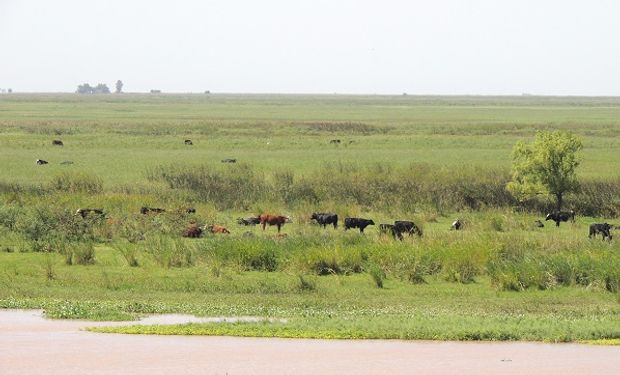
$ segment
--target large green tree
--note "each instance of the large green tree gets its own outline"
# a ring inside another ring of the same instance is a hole
[[[584,147],[580,138],[571,133],[559,131],[538,131],[533,143],[527,143],[520,141],[514,146],[512,154],[512,180],[507,187],[513,194],[520,198],[530,197],[539,194],[550,194],[555,197],[557,204],[557,210],[561,211],[564,195],[574,191],[579,187],[575,169],[579,166],[581,159],[580,151]]]

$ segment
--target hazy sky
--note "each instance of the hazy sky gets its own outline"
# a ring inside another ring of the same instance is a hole
[[[106,83],[112,88],[117,78],[124,81],[126,91],[147,91],[154,88],[169,92],[248,92],[432,94],[499,94],[620,95],[620,1],[592,0],[575,1],[567,0],[438,0],[434,1],[396,0],[257,0],[180,0],[168,1],[146,0],[0,0],[0,88],[12,87],[16,91],[73,91],[79,83]]]

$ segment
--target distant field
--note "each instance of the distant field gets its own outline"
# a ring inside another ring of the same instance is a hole
[[[567,129],[582,135],[586,146],[580,175],[590,178],[611,178],[620,166],[620,98],[469,97],[249,95],[161,95],[82,96],[64,95],[0,95],[0,180],[42,183],[60,171],[71,168],[94,173],[102,177],[108,186],[145,182],[145,171],[148,167],[169,163],[198,164],[218,164],[222,158],[235,158],[254,167],[269,171],[275,168],[293,168],[299,171],[318,169],[325,163],[338,161],[364,164],[405,165],[413,162],[426,163],[440,167],[465,165],[509,169],[511,148],[518,139],[531,139],[536,129]],[[52,162],[44,168],[37,168],[33,163],[37,157]],[[64,148],[53,147],[50,141],[59,137],[66,143]],[[58,164],[65,159],[77,163],[69,168]],[[187,137],[194,141],[194,147],[185,147],[182,141]],[[329,144],[330,139],[342,139],[341,145]]]

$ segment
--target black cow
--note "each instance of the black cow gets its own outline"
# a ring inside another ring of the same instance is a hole
[[[332,144],[340,144],[341,142],[341,140],[339,139],[333,139],[329,142]]]
[[[460,230],[463,226],[463,221],[459,220],[461,219],[457,219],[452,223],[451,228],[453,230]]]
[[[184,142],[185,145],[193,145],[193,144],[192,140],[188,139],[185,139]]]
[[[52,143],[52,145],[57,146],[64,146],[64,143],[60,140],[53,140]]]
[[[194,214],[196,213],[196,209],[192,207],[188,207],[190,208],[186,208],[185,211],[186,214]]]
[[[141,206],[140,213],[144,215],[151,213],[155,213],[157,214],[165,212],[165,209],[161,208],[142,207]]]
[[[411,221],[394,221],[394,232],[395,236],[401,239],[404,232],[410,236],[414,234],[414,233],[421,237],[423,233],[419,227],[415,223]]]
[[[260,223],[260,217],[250,217],[246,218],[239,218],[237,219],[237,223],[240,225],[248,226],[252,225],[256,225]]]
[[[545,221],[552,220],[555,222],[557,227],[561,226],[560,225],[560,222],[566,222],[570,220],[575,223],[575,212],[572,210],[567,212],[563,211],[556,211],[552,213],[547,214]]]
[[[95,208],[80,208],[76,210],[75,215],[78,216],[78,215],[82,217],[83,218],[85,218],[91,215],[95,215],[100,218],[104,218],[105,214],[103,209]]]
[[[599,233],[603,236],[603,240],[607,239],[611,241],[612,237],[610,230],[614,228],[614,226],[608,223],[598,224],[594,223],[596,224],[591,224],[589,228],[589,238],[595,238],[598,233]]]
[[[326,225],[332,224],[334,228],[337,228],[338,220],[338,215],[334,213],[313,213],[311,217],[311,220],[315,220],[318,224],[323,226],[323,228],[326,228]]]
[[[44,160],[40,159],[37,159],[36,162],[37,165],[44,165],[48,164],[48,162]]]
[[[359,228],[361,234],[364,230],[367,226],[371,225],[375,225],[374,221],[370,219],[356,218],[345,218],[345,231],[352,228]]]
[[[235,159],[224,159],[220,161],[223,163],[235,163],[238,161]]]

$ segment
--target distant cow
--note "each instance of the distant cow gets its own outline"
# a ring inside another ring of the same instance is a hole
[[[345,231],[349,229],[355,228],[359,228],[361,234],[364,230],[367,226],[371,225],[375,225],[374,221],[370,219],[356,218],[345,218]]]
[[[338,215],[334,213],[313,213],[311,217],[311,220],[315,220],[318,224],[323,226],[323,228],[326,228],[326,225],[332,224],[334,228],[337,228],[338,220]]]
[[[192,224],[187,225],[183,233],[183,237],[192,238],[198,238],[202,236],[203,230],[204,229],[200,228],[197,224],[192,223]]]
[[[261,214],[259,217],[260,223],[262,226],[263,231],[264,231],[267,224],[271,226],[276,225],[278,230],[278,233],[280,233],[281,228],[285,223],[290,222],[289,218],[285,216],[274,215],[268,214]]]
[[[610,230],[614,228],[614,226],[610,224],[606,223],[602,223],[604,224],[591,224],[589,228],[589,238],[595,238],[597,234],[601,234],[603,238],[604,241],[607,237],[607,239],[611,241],[612,237]]]
[[[142,207],[141,206],[140,213],[144,215],[151,213],[153,213],[157,214],[165,212],[165,209],[161,208]]]
[[[257,217],[239,218],[237,219],[237,223],[240,225],[248,226],[252,225],[256,225],[260,223],[260,218],[258,215]]]
[[[543,228],[544,226],[544,225],[541,220],[536,220],[535,222],[535,226],[539,228]]]
[[[193,143],[191,139],[185,139],[184,142],[185,145],[193,145]]]
[[[57,146],[64,146],[64,143],[60,140],[53,140],[52,143],[52,145]]]
[[[218,225],[208,225],[210,226],[205,226],[205,231],[207,231],[214,234],[230,234],[230,231],[225,228],[224,226]]]
[[[105,214],[103,209],[95,208],[80,208],[76,210],[75,215],[76,216],[80,216],[83,218],[85,218],[92,215],[94,216],[101,217],[101,218],[105,217]]]
[[[235,163],[238,161],[235,159],[224,159],[220,161],[223,163]]]
[[[414,234],[418,235],[420,238],[423,234],[422,231],[414,222],[410,221],[404,221],[394,221],[394,233],[397,238],[402,239],[402,235],[406,233],[410,236]]]
[[[185,211],[186,214],[194,214],[196,213],[196,209],[192,207],[188,207],[190,208],[186,208]]]
[[[460,230],[463,226],[463,221],[459,219],[455,219],[457,220],[454,220],[451,226],[451,229],[454,230]]]
[[[575,220],[575,212],[572,210],[567,212],[561,211],[556,211],[552,213],[547,214],[545,221],[552,220],[555,222],[557,227],[561,226],[560,225],[560,222],[566,222],[570,219],[573,223]]]
[[[341,140],[339,139],[334,139],[330,140],[330,143],[333,144],[340,144],[341,142]]]
[[[44,160],[40,159],[37,159],[36,162],[37,165],[44,165],[48,164],[48,162]]]

